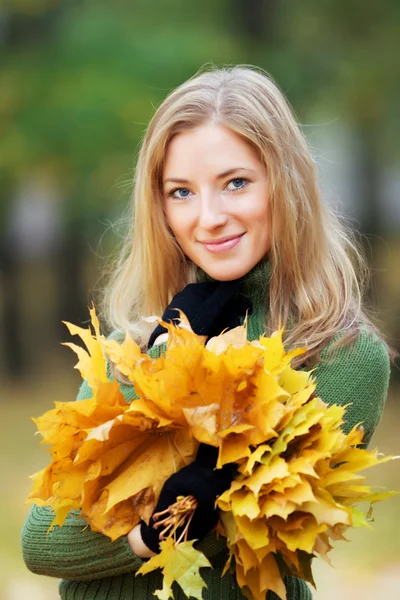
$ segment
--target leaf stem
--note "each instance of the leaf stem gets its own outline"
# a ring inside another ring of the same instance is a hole
[[[152,526],[157,529],[162,526],[164,526],[163,530],[160,533],[159,539],[162,540],[173,535],[176,545],[182,541],[187,541],[189,527],[198,504],[196,499],[192,496],[178,496],[176,502],[168,507],[168,508],[153,515],[153,520],[157,522]],[[176,538],[177,530],[184,527],[183,531],[180,534],[178,540]],[[161,520],[158,519],[165,516],[165,518]]]

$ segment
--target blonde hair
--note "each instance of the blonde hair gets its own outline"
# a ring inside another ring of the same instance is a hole
[[[152,327],[140,320],[143,315],[161,315],[173,296],[194,278],[194,267],[185,256],[173,236],[165,219],[162,198],[162,173],[168,144],[172,137],[181,131],[211,122],[224,126],[239,135],[256,150],[268,173],[270,188],[271,247],[268,256],[271,267],[268,317],[265,323],[265,332],[271,332],[281,325],[286,327],[286,347],[308,344],[307,359],[314,358],[337,333],[342,332],[341,345],[356,339],[359,331],[358,322],[365,321],[376,331],[362,308],[363,284],[367,271],[363,259],[350,231],[321,200],[315,164],[306,140],[286,100],[274,82],[264,73],[253,68],[235,66],[200,73],[177,88],[166,98],[154,115],[145,134],[137,162],[129,231],[117,262],[112,268],[108,286],[103,297],[103,315],[111,327],[128,331],[144,348]]]

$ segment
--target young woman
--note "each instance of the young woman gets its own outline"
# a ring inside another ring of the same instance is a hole
[[[363,263],[349,233],[322,202],[315,167],[307,142],[281,92],[265,74],[253,69],[236,67],[201,73],[171,93],[156,112],[145,135],[137,165],[132,206],[132,225],[104,301],[104,315],[121,338],[126,330],[155,358],[165,349],[166,333],[158,326],[153,332],[141,316],[163,314],[165,319],[174,319],[177,307],[186,313],[195,332],[210,337],[243,322],[246,311],[250,312],[248,320],[248,336],[251,341],[284,325],[287,348],[307,345],[309,351],[292,366],[314,365],[318,393],[326,403],[350,404],[346,414],[346,431],[362,421],[367,445],[382,415],[388,389],[389,359],[387,346],[364,312],[360,279]],[[47,507],[33,507],[23,530],[23,551],[26,564],[33,572],[61,578],[60,592],[62,600],[116,600],[151,597],[161,582],[158,572],[134,577],[143,559],[158,551],[158,535],[151,522],[139,524],[127,535],[112,543],[108,538],[87,528],[78,514],[71,514],[62,528],[57,527],[45,535],[54,516]],[[214,471],[215,454],[203,445],[195,461],[171,477],[163,488],[156,511],[174,502],[177,495],[193,494],[200,504],[188,537],[199,539],[214,568],[205,573],[207,584],[204,599],[244,597],[229,572],[220,577],[226,558],[225,546],[212,531],[218,516],[214,508],[215,498],[228,487],[233,474],[228,470]],[[288,600],[308,600],[312,596],[307,584],[293,576],[285,579]],[[134,389],[121,381],[122,390],[128,402],[134,401]],[[77,399],[90,397],[91,390],[84,382]],[[267,600],[277,599],[276,594],[268,593]],[[177,588],[175,598],[184,597]]]

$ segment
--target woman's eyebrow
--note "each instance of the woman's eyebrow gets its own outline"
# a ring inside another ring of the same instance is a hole
[[[255,170],[253,169],[248,168],[244,167],[236,167],[229,169],[221,173],[216,176],[216,179],[221,179],[226,177],[238,171],[242,171],[255,172]],[[170,177],[164,180],[164,184],[168,182],[187,184],[191,182],[188,180],[176,177]]]

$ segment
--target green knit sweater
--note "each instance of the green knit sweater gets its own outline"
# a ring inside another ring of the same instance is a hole
[[[161,588],[161,577],[158,571],[143,575],[134,576],[143,561],[133,553],[125,536],[113,542],[101,533],[91,531],[77,511],[70,513],[63,527],[56,526],[50,533],[46,534],[54,515],[50,508],[34,506],[27,517],[22,534],[22,547],[25,563],[32,572],[62,579],[60,586],[60,595],[63,600],[127,600],[133,598],[144,600],[152,597],[155,589]],[[351,404],[346,413],[345,431],[349,431],[355,423],[363,422],[365,433],[364,441],[368,444],[382,414],[387,394],[390,368],[388,355],[385,345],[364,326],[355,344],[342,347],[329,353],[329,345],[321,354],[322,361],[316,366],[317,392],[327,404]],[[226,548],[222,539],[217,540],[214,534],[209,534],[202,543],[200,547],[211,561],[214,569],[201,569],[208,586],[203,593],[204,600],[245,600],[233,577],[229,572],[220,577],[226,558]],[[269,278],[269,264],[261,263],[245,277],[245,292],[253,302],[253,311],[248,320],[248,340],[257,339],[262,333],[266,294]],[[291,577],[285,580],[288,600],[312,600],[311,591],[304,581]],[[91,390],[85,381],[81,387],[77,399],[91,398]],[[120,386],[128,402],[134,401],[134,389],[128,386]],[[155,359],[166,346],[154,346],[149,353]],[[177,600],[183,600],[187,598],[176,584],[174,595]],[[270,592],[265,600],[277,600],[277,596]]]

